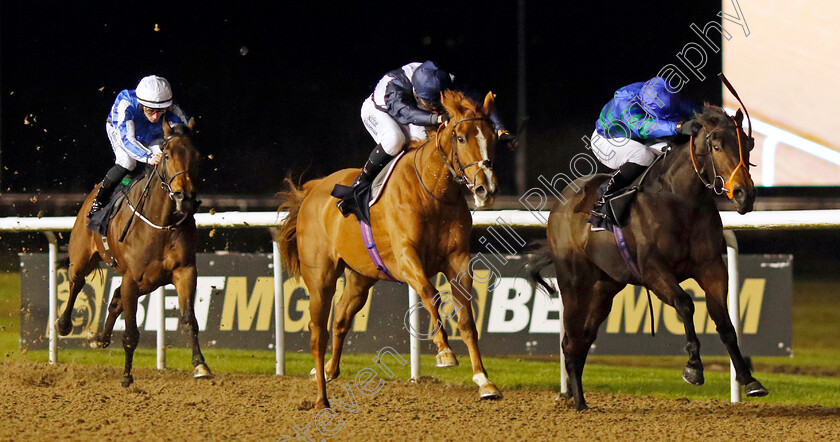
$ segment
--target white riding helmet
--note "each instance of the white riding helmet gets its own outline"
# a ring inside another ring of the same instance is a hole
[[[152,75],[143,78],[139,83],[136,89],[136,95],[138,102],[146,107],[160,109],[169,107],[172,103],[173,94],[169,83],[165,78]]]

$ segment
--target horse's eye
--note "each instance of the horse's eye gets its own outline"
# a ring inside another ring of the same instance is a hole
[[[459,143],[464,143],[465,141],[464,137],[459,136],[457,139]]]
[[[164,159],[167,159],[167,161],[170,157],[169,153],[165,153],[164,155]]]
[[[714,145],[713,147],[715,151],[720,151],[721,149],[722,148],[718,145]]]

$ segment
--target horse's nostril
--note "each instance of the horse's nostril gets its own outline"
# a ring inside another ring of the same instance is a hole
[[[485,187],[483,186],[477,186],[475,189],[475,193],[478,197],[483,198],[487,196],[487,191]]]
[[[734,190],[734,196],[737,198],[743,198],[745,195],[745,190],[742,188],[738,188]]]

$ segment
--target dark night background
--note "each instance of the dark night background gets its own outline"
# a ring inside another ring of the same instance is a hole
[[[361,166],[373,145],[359,118],[360,104],[383,74],[408,62],[432,59],[477,90],[497,92],[500,111],[510,129],[516,130],[517,1],[486,2],[410,2],[321,4],[314,2],[256,4],[241,2],[235,7],[217,8],[203,4],[90,2],[70,7],[66,3],[4,2],[0,10],[2,41],[0,52],[0,103],[2,121],[0,193],[45,193],[89,191],[114,161],[104,128],[105,119],[118,91],[134,88],[141,77],[154,73],[169,79],[179,105],[199,122],[196,144],[204,156],[201,193],[274,194],[288,173],[303,174],[305,179],[325,175],[340,168]],[[688,26],[719,19],[720,1],[696,2],[689,8],[665,1],[632,2],[527,2],[528,185],[537,185],[536,176],[567,171],[569,158],[585,149],[579,137],[590,134],[601,107],[619,86],[653,77],[667,63],[679,63],[675,56],[687,42],[697,39]],[[707,81],[692,80],[684,90],[693,99],[720,102],[720,85],[713,78],[720,69],[719,55],[704,68]],[[513,152],[498,150],[496,167],[504,194],[513,194]]]

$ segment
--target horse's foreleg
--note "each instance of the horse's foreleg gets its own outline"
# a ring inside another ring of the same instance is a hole
[[[471,303],[473,279],[469,272],[469,255],[455,257],[446,272],[446,276],[450,283],[452,294],[457,303],[458,326],[463,340],[468,348],[473,370],[473,380],[479,387],[479,394],[482,399],[499,399],[503,397],[498,388],[489,380],[483,364],[478,343],[478,335]],[[456,313],[451,311],[447,314]]]
[[[340,360],[345,338],[352,324],[353,319],[367,302],[369,290],[377,280],[366,277],[348,268],[347,277],[347,283],[340,299],[336,302],[333,325],[332,357],[325,367],[326,382],[335,379],[340,375]]]
[[[121,287],[118,287],[114,292],[108,308],[108,313],[103,330],[95,334],[90,341],[91,347],[105,348],[109,346],[110,344],[114,325],[117,318],[123,311],[123,306],[121,300]]]
[[[653,277],[645,277],[649,282],[649,288],[653,291],[667,304],[673,307],[684,326],[686,337],[686,344],[685,349],[690,357],[683,371],[683,379],[692,385],[699,386],[704,384],[704,370],[700,355],[700,343],[694,327],[694,316],[695,308],[692,298],[679,285],[672,275],[671,271],[664,268],[660,269],[658,263],[652,262],[645,271]]]
[[[137,304],[139,293],[138,287],[129,278],[124,278],[121,287],[121,298],[123,306],[123,313],[125,321],[125,331],[123,335],[123,344],[125,355],[125,360],[124,375],[120,385],[127,387],[133,383],[132,368],[134,352],[139,342],[139,331],[136,320]]]
[[[765,396],[770,393],[752,376],[748,366],[741,353],[738,343],[736,331],[729,317],[727,309],[727,291],[728,275],[723,263],[719,265],[712,265],[703,267],[704,271],[698,278],[698,282],[706,295],[706,304],[710,316],[715,323],[718,333],[728,352],[736,372],[736,379],[741,385],[745,385],[747,395],[755,397]]]
[[[200,348],[199,339],[198,341],[199,328],[197,320],[195,316],[194,308],[197,277],[197,272],[195,266],[189,266],[175,269],[172,274],[172,280],[177,292],[179,296],[180,318],[181,325],[189,329],[192,351],[192,364],[194,367],[194,378],[207,378],[212,377],[212,373],[206,363]]]

